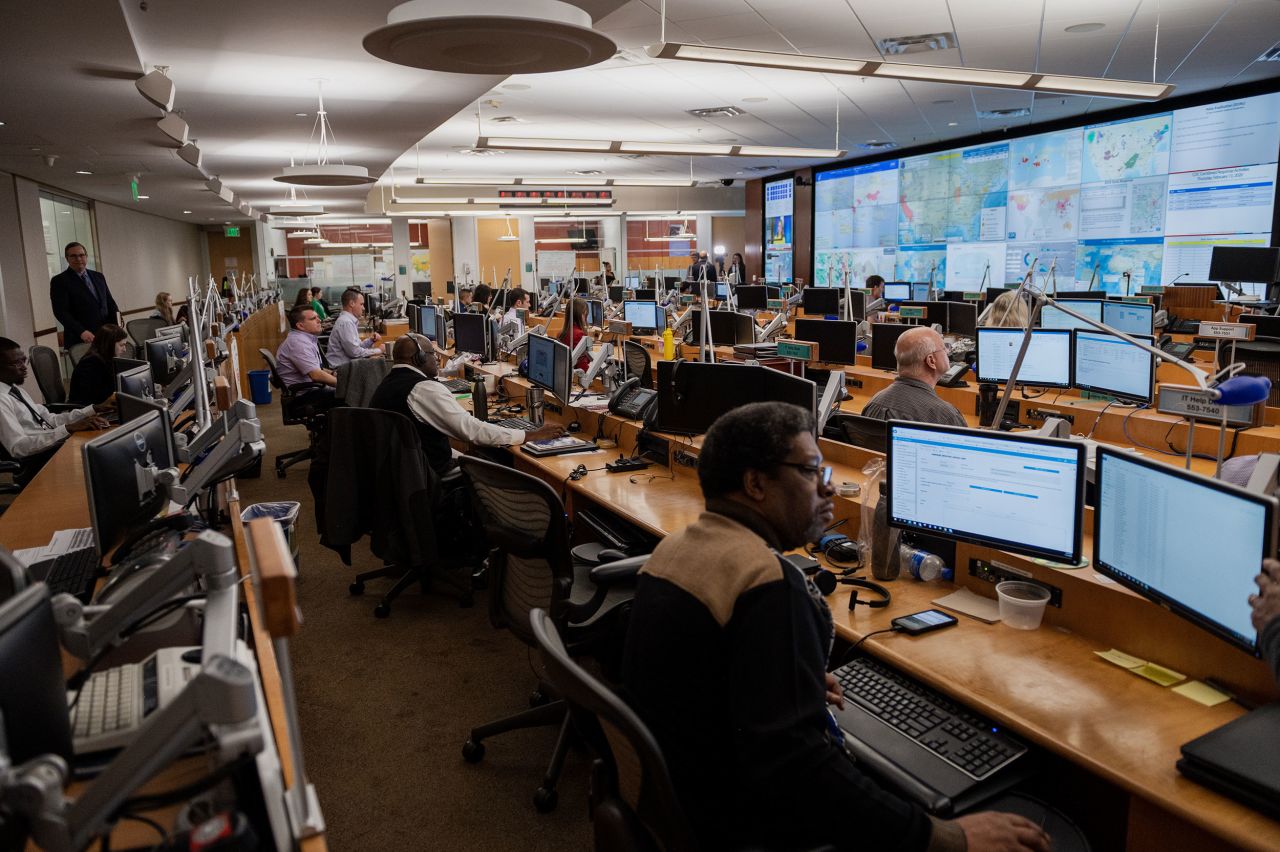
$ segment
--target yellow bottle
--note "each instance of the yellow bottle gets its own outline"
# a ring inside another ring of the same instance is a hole
[[[675,356],[675,349],[673,331],[669,328],[665,328],[663,334],[663,356],[664,360],[674,360]]]

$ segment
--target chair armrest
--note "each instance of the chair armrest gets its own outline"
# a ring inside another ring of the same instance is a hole
[[[287,394],[291,396],[317,389],[328,387],[324,383],[316,382],[303,382],[289,386],[284,389]]]
[[[18,462],[10,460],[0,461],[0,473],[16,473],[21,471],[21,466]]]
[[[651,554],[644,555],[621,559],[596,566],[589,573],[589,577],[593,584],[599,587],[608,587],[619,583],[633,580],[649,558]],[[601,551],[601,556],[617,551]]]

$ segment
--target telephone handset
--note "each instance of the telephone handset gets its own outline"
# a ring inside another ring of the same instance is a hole
[[[938,385],[944,387],[967,387],[968,384],[963,377],[970,367],[968,363],[963,361],[951,366],[938,381]]]
[[[1194,343],[1182,343],[1174,341],[1170,335],[1166,334],[1161,336],[1157,344],[1157,348],[1173,357],[1183,360],[1187,360],[1191,355],[1195,347]]]
[[[642,387],[638,377],[633,377],[619,386],[610,399],[608,404],[608,408],[610,412],[627,419],[642,420],[655,404],[657,397],[657,391],[649,388]]]

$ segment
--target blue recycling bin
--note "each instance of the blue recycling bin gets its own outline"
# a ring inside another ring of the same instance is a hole
[[[255,405],[269,405],[272,400],[269,370],[250,370],[248,374],[250,386],[251,398]]]

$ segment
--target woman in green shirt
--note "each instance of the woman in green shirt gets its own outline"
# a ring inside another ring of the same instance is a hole
[[[311,305],[321,320],[326,320],[328,317],[324,304],[321,298],[322,290],[320,287],[312,287],[311,292],[312,300]]]

